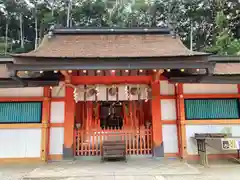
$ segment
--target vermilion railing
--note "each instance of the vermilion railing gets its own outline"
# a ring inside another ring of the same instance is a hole
[[[147,155],[152,153],[152,129],[143,128],[138,130],[134,129],[105,129],[79,130],[75,130],[75,156],[97,156],[101,155],[101,151],[103,142],[105,141],[124,140],[126,144],[126,151],[127,155]]]

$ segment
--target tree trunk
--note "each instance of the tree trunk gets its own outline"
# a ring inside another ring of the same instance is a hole
[[[54,17],[54,8],[55,0],[52,0],[51,13],[52,17]]]
[[[5,37],[5,56],[7,54],[8,46],[8,31],[9,27],[8,20],[6,22]]]
[[[42,38],[43,40],[44,32],[44,24],[41,22],[39,26],[39,36],[38,43],[41,44]]]
[[[20,14],[20,22],[19,20],[20,26],[20,34],[21,44],[21,48],[24,48],[24,43],[23,30],[23,17],[21,12]]]
[[[35,4],[35,51],[37,49],[38,45],[38,25],[37,12],[37,8]]]
[[[71,14],[72,4],[72,0],[68,0],[68,4],[67,15],[67,27],[71,27]]]

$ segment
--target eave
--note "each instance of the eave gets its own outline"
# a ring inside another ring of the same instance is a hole
[[[114,70],[123,69],[133,70],[136,69],[185,69],[192,68],[207,69],[210,71],[214,70],[213,69],[215,64],[213,63],[199,61],[183,61],[179,60],[171,61],[158,61],[146,60],[130,61],[126,60],[122,61],[116,60],[113,61],[109,60],[101,61],[97,60],[81,61],[70,61],[67,60],[63,61],[59,61],[40,63],[42,62],[34,62],[27,64],[15,64],[8,64],[7,66],[10,71],[42,71],[65,70],[109,70],[116,69]]]
[[[173,83],[197,83],[214,84],[240,84],[240,75],[226,76],[228,75],[215,75],[211,76],[194,76],[176,77],[169,77],[169,81]]]
[[[19,82],[9,78],[4,78],[6,79],[0,79],[0,88],[8,88],[25,87],[33,87],[50,86],[57,86],[59,84],[59,80],[50,80],[34,79],[21,79],[21,80],[23,83],[24,84],[20,83]]]
[[[101,35],[116,34],[141,34],[139,35],[148,34],[170,34],[170,29],[168,28],[130,28],[131,29],[127,28],[79,28],[75,27],[77,28],[60,28],[54,29],[52,30],[53,34],[57,34],[68,35],[78,34],[85,35],[85,34],[92,35],[96,35],[103,34]]]
[[[232,63],[230,62],[235,63],[239,63],[240,61],[240,56],[226,56],[212,55],[214,56],[209,56],[208,59],[210,62],[225,63]]]

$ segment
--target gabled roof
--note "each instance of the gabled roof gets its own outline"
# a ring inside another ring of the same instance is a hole
[[[73,30],[61,29],[56,29],[52,31],[51,37],[46,36],[37,50],[27,53],[12,55],[15,57],[30,57],[63,58],[113,58],[121,57],[119,58],[130,57],[163,57],[198,56],[207,55],[206,53],[190,51],[189,49],[184,46],[179,37],[174,37],[169,33],[160,29],[116,29],[105,29],[91,30],[77,29]]]

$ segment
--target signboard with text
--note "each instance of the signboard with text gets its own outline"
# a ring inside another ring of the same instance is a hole
[[[239,139],[229,138],[222,138],[221,141],[222,149],[225,150],[239,150],[240,148],[240,141]]]

